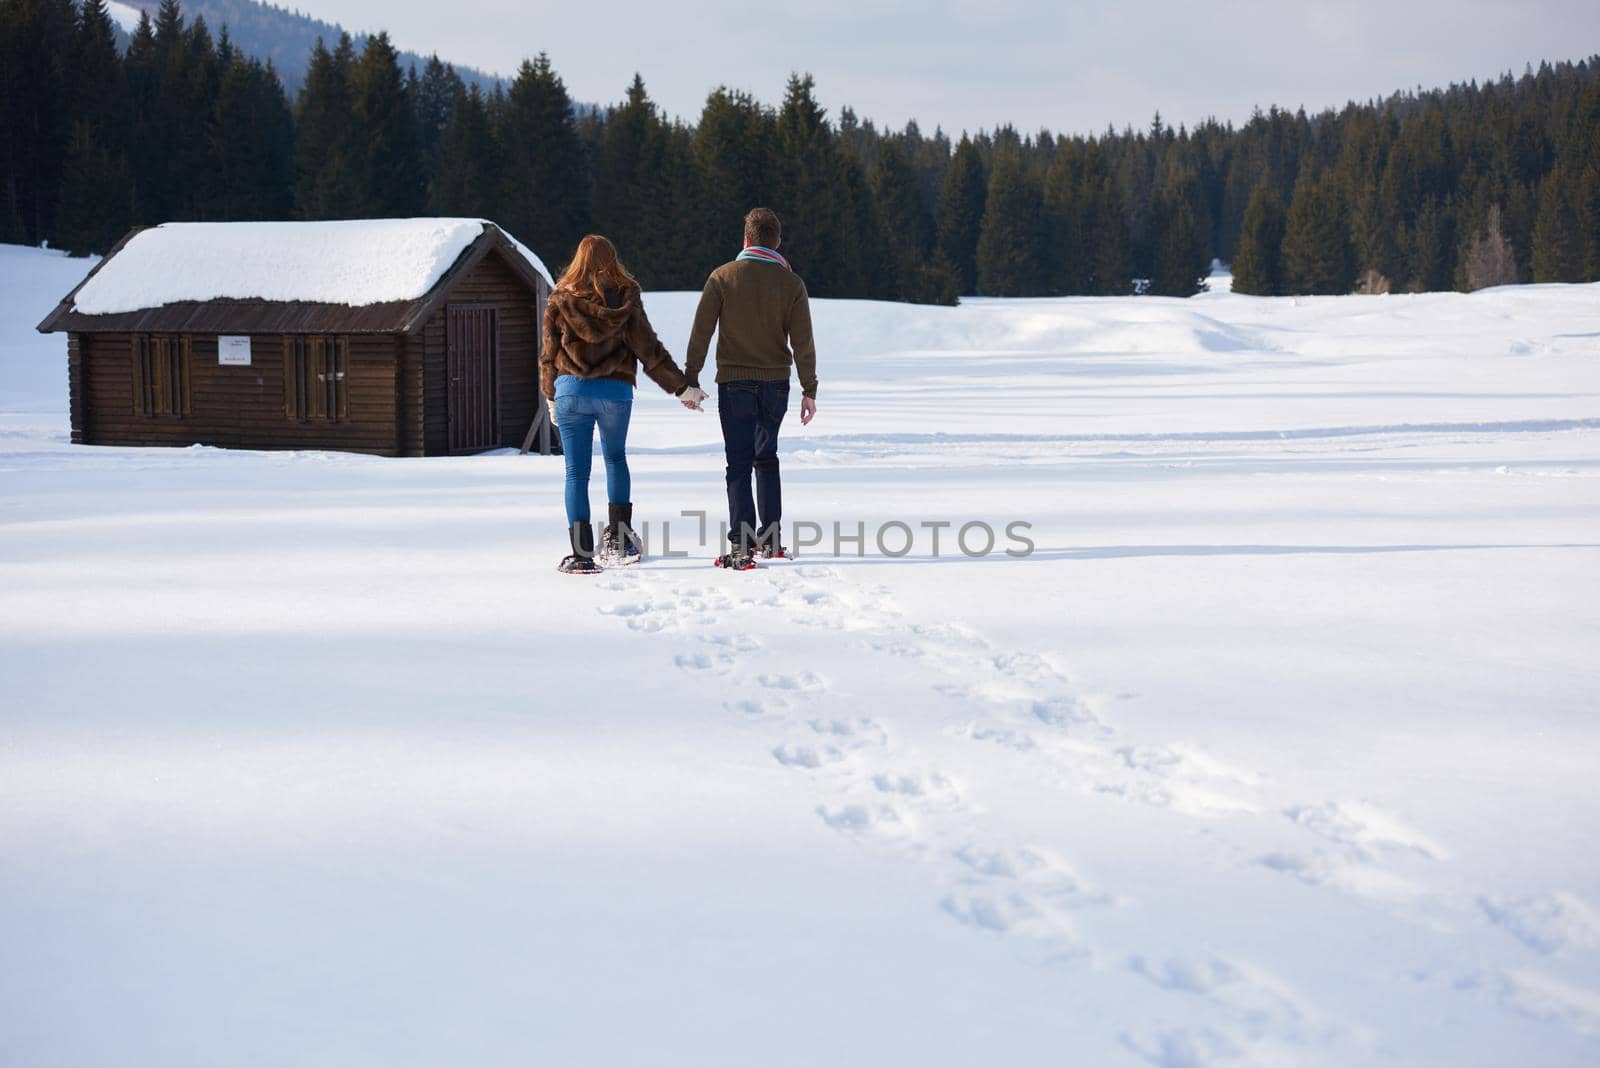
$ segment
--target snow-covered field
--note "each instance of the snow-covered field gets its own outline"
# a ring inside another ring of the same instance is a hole
[[[63,341],[30,331],[88,264],[8,247],[0,265],[0,1064],[25,1066],[332,1065],[1595,1065],[1600,1052],[1600,285],[1389,298],[975,301],[953,310],[820,302],[821,410],[813,426],[785,425],[787,518],[868,531],[866,556],[819,554],[745,575],[713,571],[683,510],[722,511],[718,423],[642,385],[631,439],[638,517],[672,525],[673,557],[589,580],[561,576],[560,460],[510,455],[428,460],[68,446]],[[1031,522],[1032,556],[965,557],[921,523]],[[662,293],[647,302],[664,340],[681,354],[694,297]],[[880,556],[871,532],[896,520],[916,534],[908,556]]]

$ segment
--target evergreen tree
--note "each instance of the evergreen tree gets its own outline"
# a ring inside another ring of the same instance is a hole
[[[569,257],[590,223],[589,176],[570,97],[562,79],[555,73],[546,54],[541,53],[532,61],[524,61],[506,96],[500,141],[505,152],[501,218],[512,234],[546,258],[554,270]]]
[[[719,88],[709,96],[693,135],[694,162],[706,196],[704,258],[715,264],[732,258],[741,249],[742,217],[751,207],[768,206],[778,210],[777,169],[774,158],[775,117],[748,94]]]
[[[158,69],[154,24],[147,11],[142,11],[123,58],[123,70],[127,88],[126,115],[129,127],[126,148],[134,221],[145,223],[156,217],[145,210],[152,200],[151,189],[161,180],[157,172],[158,154],[150,133],[156,107],[156,88]]]
[[[104,0],[85,0],[79,14],[76,29],[75,59],[77,71],[77,94],[74,104],[74,121],[87,123],[95,139],[109,150],[119,152],[123,146],[127,120],[126,105],[127,90],[123,63],[118,51],[116,32]]]
[[[1450,288],[1453,275],[1453,212],[1448,201],[1442,204],[1430,193],[1425,198],[1414,225],[1406,232],[1407,268],[1410,280],[1409,287],[1414,292],[1442,291]]]
[[[898,265],[889,233],[862,165],[850,152],[841,148],[836,157],[840,174],[836,182],[839,192],[838,239],[845,254],[842,258],[839,292],[877,300],[904,299],[898,295],[903,287],[897,276]]]
[[[1124,212],[1125,196],[1100,146],[1091,142],[1084,154],[1082,192],[1083,243],[1089,267],[1084,283],[1084,292],[1089,295],[1127,295],[1132,289],[1133,268],[1130,230]]]
[[[978,289],[980,294],[996,296],[1029,296],[1041,293],[1043,279],[1044,235],[1040,222],[1042,196],[1040,189],[1023,167],[1019,152],[1008,145],[996,152],[987,192],[987,200],[977,253]]]
[[[87,0],[79,13],[76,33],[77,99],[74,105],[75,118],[64,164],[54,239],[56,244],[75,254],[104,253],[130,228],[132,213],[130,178],[123,149],[126,133],[126,87],[123,63],[117,49],[115,32],[103,0]]]
[[[1060,294],[1081,294],[1089,291],[1090,249],[1085,236],[1088,225],[1086,185],[1079,145],[1062,139],[1044,180],[1042,223],[1047,232],[1046,267],[1048,274],[1047,291]]]
[[[789,80],[784,101],[775,122],[776,203],[772,205],[783,221],[784,252],[805,279],[812,295],[839,296],[858,292],[868,283],[861,262],[861,235],[851,232],[852,206],[841,180],[846,172],[834,134],[826,122],[826,111],[815,98],[813,77],[793,75]]]
[[[358,142],[362,134],[354,123],[352,77],[355,60],[353,44],[345,33],[331,53],[320,39],[314,49],[296,107],[295,196],[297,214],[303,219],[327,219],[357,217],[366,198],[357,185],[361,174]]]
[[[622,105],[611,109],[605,119],[593,172],[593,214],[595,227],[614,241],[628,264],[646,288],[658,287],[667,273],[671,255],[671,196],[664,167],[668,136],[666,124],[650,100],[642,78],[636,73]]]
[[[964,135],[954,153],[940,194],[938,217],[938,249],[955,271],[959,293],[972,294],[978,291],[978,250],[988,198],[987,180],[977,146]]]
[[[434,54],[428,60],[412,94],[416,117],[418,142],[425,184],[431,185],[441,166],[444,139],[456,109],[467,90],[463,80],[454,68]]]
[[[271,66],[231,53],[220,80],[210,138],[210,166],[213,177],[213,197],[207,214],[221,220],[282,219],[293,210],[294,131],[292,114],[277,75]]]
[[[475,84],[466,90],[455,106],[441,143],[438,167],[429,188],[428,210],[434,214],[450,217],[499,217],[497,197],[501,183],[499,146],[495,138],[487,104]]]
[[[185,27],[178,0],[163,0],[155,21],[151,95],[138,134],[145,151],[133,158],[136,166],[143,164],[142,174],[135,176],[140,196],[139,213],[150,222],[204,219],[213,194],[207,135],[212,120],[220,77],[213,40],[203,17]]]
[[[1256,186],[1245,212],[1238,246],[1232,266],[1233,290],[1240,293],[1264,296],[1280,295],[1284,290],[1281,254],[1285,227],[1285,216],[1282,203],[1271,184],[1264,180]]]
[[[5,170],[0,175],[0,230],[6,239],[36,244],[52,234],[69,137],[71,108],[76,94],[76,11],[71,0],[7,0],[0,8],[0,83],[5,93],[0,105],[0,151]]]
[[[1208,264],[1205,230],[1194,205],[1193,178],[1174,176],[1157,198],[1152,216],[1153,260],[1148,292],[1152,295],[1180,297],[1188,297],[1204,290]]]
[[[1567,173],[1558,164],[1540,185],[1538,214],[1534,232],[1532,268],[1533,280],[1539,283],[1566,283],[1583,281],[1585,277],[1585,235],[1579,228],[1580,218],[1568,189]]]
[[[1584,250],[1584,277],[1586,281],[1600,281],[1600,77],[1595,77],[1581,96],[1567,140],[1567,146],[1575,160],[1576,181],[1573,198],[1581,232],[1585,235]],[[1600,56],[1590,62],[1591,69],[1600,68]]]
[[[1396,219],[1392,206],[1379,193],[1395,125],[1377,112],[1358,112],[1346,116],[1340,156],[1336,163],[1341,186],[1349,199],[1346,208],[1352,256],[1357,270],[1392,278],[1398,267],[1398,250],[1395,243]]]
[[[925,201],[918,176],[902,141],[890,138],[882,144],[873,178],[873,192],[884,219],[894,260],[893,272],[898,284],[891,295],[896,299],[928,303],[955,303],[955,277],[948,263],[937,256],[934,218]]]
[[[98,139],[94,128],[86,119],[75,123],[65,162],[61,191],[61,208],[55,224],[57,245],[73,255],[104,253],[127,231],[131,205],[127,165],[123,157],[108,150]]]
[[[398,61],[398,55],[385,32],[369,38],[360,57],[353,66],[350,78],[353,118],[361,136],[352,142],[351,161],[357,200],[354,214],[360,217],[408,217],[422,209],[424,172],[414,104]]]
[[[1287,213],[1282,251],[1283,285],[1286,293],[1323,295],[1349,293],[1353,285],[1345,225],[1340,209],[1339,196],[1331,176],[1313,177],[1309,170],[1305,170],[1296,184],[1294,196]]]
[[[693,132],[681,123],[674,123],[667,132],[663,169],[669,200],[665,213],[667,239],[671,254],[663,268],[665,274],[660,288],[691,290],[700,288],[709,272],[725,259],[726,235],[715,229],[714,202],[708,191],[695,149]]]

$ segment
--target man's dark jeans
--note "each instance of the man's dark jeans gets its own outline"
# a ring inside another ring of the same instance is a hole
[[[742,380],[718,384],[718,405],[726,457],[726,480],[730,518],[729,541],[754,551],[747,528],[763,536],[782,519],[782,497],[777,448],[779,428],[787,410],[790,382]],[[755,486],[752,495],[752,472]]]

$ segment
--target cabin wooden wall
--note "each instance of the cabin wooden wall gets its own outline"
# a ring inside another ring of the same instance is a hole
[[[397,338],[400,355],[397,396],[397,455],[416,457],[426,455],[426,403],[424,370],[425,356],[425,339],[421,333]]]
[[[104,445],[208,445],[257,449],[330,449],[392,455],[400,450],[396,374],[401,340],[391,335],[349,335],[348,420],[299,422],[284,414],[284,338],[280,335],[252,335],[250,366],[219,366],[216,336],[192,335],[189,367],[190,413],[185,417],[140,415],[135,404],[135,375],[132,334],[91,334],[69,336],[69,372],[71,377],[74,441]]]
[[[68,340],[69,400],[72,444],[82,444],[88,442],[89,418],[88,385],[83,357],[83,345],[79,335],[69,333]]]
[[[497,253],[490,253],[452,288],[448,302],[462,304],[494,304],[498,310],[498,367],[499,443],[501,447],[519,447],[535,416],[538,384],[538,352],[545,294],[533,292],[506,266]],[[446,379],[445,322],[443,308],[431,317],[419,333],[422,341],[422,441],[427,455],[442,455],[448,453],[448,386]]]

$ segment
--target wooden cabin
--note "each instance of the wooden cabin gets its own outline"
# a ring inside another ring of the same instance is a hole
[[[537,257],[492,223],[461,218],[321,222],[169,224],[130,232],[37,328],[67,334],[72,441],[91,445],[207,445],[253,449],[332,449],[396,456],[458,455],[505,447],[552,448],[547,408],[538,391],[540,331],[552,280]]]

